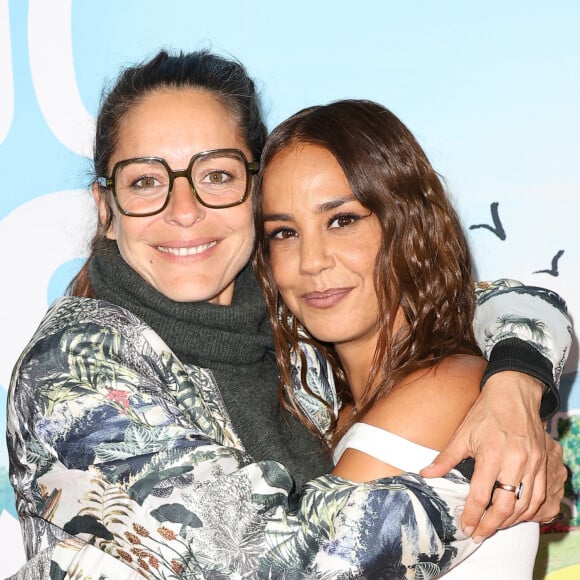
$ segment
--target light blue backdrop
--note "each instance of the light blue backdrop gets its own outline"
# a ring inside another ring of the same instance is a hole
[[[485,227],[469,230],[480,280],[507,276],[555,290],[567,300],[573,317],[580,315],[580,243],[579,238],[580,194],[580,4],[575,1],[489,1],[485,3],[439,0],[333,2],[297,0],[278,4],[262,1],[223,0],[219,3],[178,0],[101,0],[97,2],[62,0],[0,0],[0,333],[0,405],[4,406],[12,366],[48,305],[62,291],[82,261],[93,218],[91,200],[87,190],[93,121],[103,83],[113,78],[123,64],[144,59],[162,47],[188,50],[206,47],[242,60],[259,84],[269,128],[303,106],[346,97],[368,97],[389,106],[413,130],[448,183],[466,226],[492,222],[493,203],[506,236],[503,240]],[[575,346],[563,379],[563,413],[580,414],[580,383],[577,378],[579,352]],[[0,458],[0,536],[6,541],[15,510],[7,479],[7,455],[2,442]],[[21,556],[18,545],[1,558],[0,573],[13,567]],[[547,269],[559,251],[558,276],[536,272]],[[5,414],[0,415],[0,430],[5,428]]]

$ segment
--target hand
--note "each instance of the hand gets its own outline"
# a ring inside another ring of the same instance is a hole
[[[548,523],[560,514],[561,501],[564,495],[564,485],[568,476],[568,472],[563,462],[563,451],[561,445],[553,439],[547,432],[545,435],[546,442],[547,462],[547,487],[545,500],[534,514],[524,514],[524,519],[528,519],[540,523]]]
[[[493,374],[487,381],[479,396],[445,450],[440,453],[432,465],[422,470],[421,475],[425,477],[441,477],[466,457],[475,457],[475,469],[461,524],[465,533],[473,536],[474,541],[480,541],[492,535],[497,529],[511,525],[532,514],[537,514],[546,497],[546,468],[547,462],[545,433],[539,414],[539,409],[542,392],[542,384],[528,375],[511,370]],[[493,489],[496,481],[517,486],[523,484],[521,498],[516,500],[515,492]]]

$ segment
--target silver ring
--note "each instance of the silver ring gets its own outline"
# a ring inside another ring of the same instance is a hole
[[[523,482],[521,482],[517,485],[506,484],[496,481],[494,485],[494,489],[498,488],[507,491],[515,493],[516,500],[520,499],[523,489]]]

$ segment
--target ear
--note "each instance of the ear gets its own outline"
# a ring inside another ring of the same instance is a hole
[[[93,197],[97,206],[100,225],[107,228],[105,234],[108,239],[115,240],[116,236],[114,225],[115,214],[108,201],[99,183],[93,182],[91,189]]]

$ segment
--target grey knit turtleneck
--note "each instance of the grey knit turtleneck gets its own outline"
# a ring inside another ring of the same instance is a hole
[[[153,288],[121,258],[115,242],[106,240],[89,264],[90,277],[97,297],[126,308],[153,328],[183,362],[211,369],[216,380],[235,429],[247,450],[255,460],[277,460],[286,466],[294,477],[299,490],[305,481],[329,471],[331,467],[330,459],[323,454],[320,443],[296,420],[280,408],[278,400],[278,377],[273,351],[271,332],[264,302],[250,265],[237,276],[232,304],[228,306],[211,304],[206,302],[186,303],[172,301]]]

